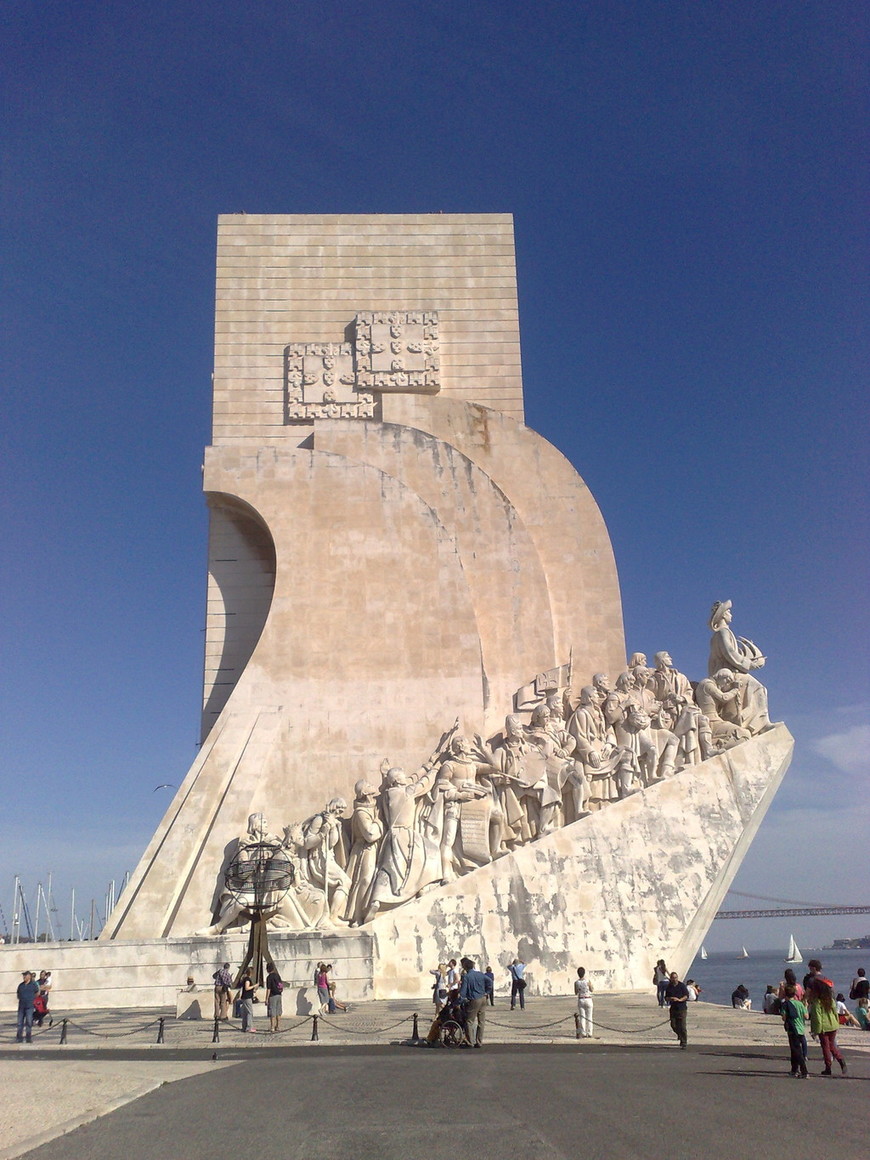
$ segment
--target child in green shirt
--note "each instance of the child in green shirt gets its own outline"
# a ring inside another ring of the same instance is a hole
[[[806,1021],[809,1017],[807,1008],[804,1003],[796,997],[796,989],[793,984],[785,987],[780,1010],[788,1038],[791,1062],[791,1076],[797,1078],[808,1078],[807,1060]]]

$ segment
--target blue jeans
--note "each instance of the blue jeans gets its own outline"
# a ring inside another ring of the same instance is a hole
[[[17,1041],[21,1041],[25,1032],[27,1041],[31,1041],[32,1037],[32,1028],[34,1013],[34,1009],[32,1005],[28,1007],[19,1006],[18,1012],[17,1035]]]
[[[668,980],[666,980],[657,984],[657,997],[659,1006],[663,1008],[666,1004],[665,991],[668,985]]]
[[[787,1032],[790,1051],[790,1061],[792,1074],[807,1074],[807,1043],[805,1035],[798,1035],[788,1027]]]

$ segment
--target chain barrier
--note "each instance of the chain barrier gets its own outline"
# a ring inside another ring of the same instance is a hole
[[[270,1040],[285,1036],[311,1022],[311,1042],[320,1042],[320,1026],[357,1036],[375,1036],[390,1032],[411,1020],[411,1030],[408,1042],[418,1044],[422,1039],[419,1028],[419,1012],[403,1016],[391,1024],[377,1027],[352,1027],[346,1021],[336,1022],[318,1013],[302,1016],[291,1024],[277,1031],[254,1029],[256,1034]],[[161,1016],[129,1030],[117,1032],[98,1031],[69,1018],[60,1019],[60,1046],[68,1043],[68,1030],[73,1029],[91,1037],[107,1040],[126,1038],[142,1034],[157,1025],[157,1044],[165,1044],[165,1027],[168,1017]],[[581,1038],[578,1012],[542,1024],[531,1024],[500,1021],[487,1017],[486,1026],[505,1029],[535,1038],[547,1038],[539,1033],[573,1022],[575,1038]],[[644,1035],[669,1025],[669,1018],[644,1028],[615,1027],[596,1020],[589,1020],[593,1028],[622,1035]],[[220,1028],[221,1019],[214,1019],[211,1044],[219,1044],[221,1030],[238,1034],[247,1034],[240,1026],[227,1022]],[[36,1036],[47,1034],[52,1028],[43,1027],[33,1030]]]
[[[63,1019],[62,1024],[62,1042],[66,1042],[67,1027],[73,1028],[93,1037],[108,1039],[122,1038],[141,1033],[160,1023],[160,1028],[158,1042],[163,1042],[162,1035],[162,1027],[166,1017],[160,1017],[144,1025],[125,1032],[109,1033],[94,1031],[89,1028],[70,1019]]]

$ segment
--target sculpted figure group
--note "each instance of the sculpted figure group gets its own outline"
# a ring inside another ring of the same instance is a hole
[[[758,647],[731,631],[731,601],[715,603],[708,622],[712,633],[708,676],[695,684],[675,668],[667,650],[656,653],[651,667],[642,653],[635,653],[612,685],[607,675],[599,672],[575,695],[571,687],[550,688],[530,711],[507,715],[502,732],[487,740],[460,735],[457,721],[422,767],[412,775],[383,761],[379,781],[357,781],[350,819],[344,799],[335,797],[319,814],[284,829],[282,839],[273,839],[294,868],[294,886],[270,908],[270,926],[305,931],[339,925],[360,926],[378,914],[488,863],[522,845],[630,795],[757,734],[769,726],[766,690],[751,673],[766,663]],[[218,922],[201,933],[218,934],[244,915],[245,898],[220,898]],[[266,833],[265,819],[253,814],[248,834],[239,837],[239,852]]]

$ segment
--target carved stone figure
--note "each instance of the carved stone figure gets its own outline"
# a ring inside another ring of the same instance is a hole
[[[692,685],[688,678],[674,667],[670,654],[666,651],[661,651],[656,653],[654,658],[655,668],[649,679],[649,687],[658,701],[663,702],[668,695],[678,696],[691,701],[693,696]]]
[[[392,907],[414,896],[426,886],[439,881],[441,876],[441,858],[439,846],[424,829],[417,824],[418,800],[428,793],[434,784],[439,758],[437,751],[414,777],[399,768],[393,768],[387,774],[381,796],[385,830],[366,919],[370,919],[380,910]]]
[[[537,833],[539,821],[539,806],[534,803],[534,817],[529,816],[535,795],[541,797],[537,785],[546,785],[545,760],[540,751],[527,740],[521,717],[516,713],[505,718],[504,733],[493,742],[492,759],[495,771],[491,778],[504,821],[503,842],[507,850],[530,839]]]
[[[332,922],[343,921],[352,882],[343,868],[346,863],[341,819],[347,808],[347,804],[343,798],[335,798],[330,801],[322,812],[307,820],[303,825],[304,847],[308,852],[308,863],[311,882],[325,891],[329,900],[329,912]]]
[[[609,695],[612,705],[618,702],[621,712],[619,716],[615,716],[615,709],[611,706],[611,713],[614,717],[613,727],[617,743],[632,753],[634,773],[642,779],[643,785],[650,785],[656,776],[659,759],[659,752],[651,730],[653,713],[657,712],[658,704],[651,692],[638,684],[637,672],[648,673],[646,669],[629,669],[617,678],[615,693]]]
[[[489,863],[502,846],[502,816],[490,784],[480,784],[479,776],[494,772],[494,765],[482,754],[483,761],[473,754],[468,739],[458,734],[451,742],[449,755],[442,764],[433,790],[433,810],[443,812],[440,837],[442,882],[452,881],[458,873]]]
[[[741,692],[736,676],[730,669],[722,668],[712,677],[706,678],[698,683],[695,693],[696,700],[700,709],[709,720],[711,732],[717,748],[726,748],[751,736],[749,731],[739,725]]]
[[[385,832],[377,801],[378,791],[376,785],[361,779],[354,787],[355,796],[351,824],[351,847],[347,865],[347,874],[351,881],[345,917],[352,927],[363,922],[368,906],[370,892],[377,868],[378,845]]]
[[[732,619],[732,601],[713,603],[709,623],[712,633],[708,666],[708,676],[714,676],[720,669],[727,668],[735,672],[740,694],[739,724],[753,735],[769,726],[767,690],[750,672],[764,666],[766,659],[757,646],[750,640],[735,635],[730,626]]]
[[[589,803],[594,809],[618,796],[618,789],[625,785],[630,786],[633,779],[632,754],[624,748],[617,746],[612,739],[612,731],[606,722],[600,700],[603,690],[598,686],[586,686],[581,689],[580,704],[569,722],[569,731],[576,741],[575,757],[582,763],[591,787]],[[610,696],[609,688],[604,695]]]

